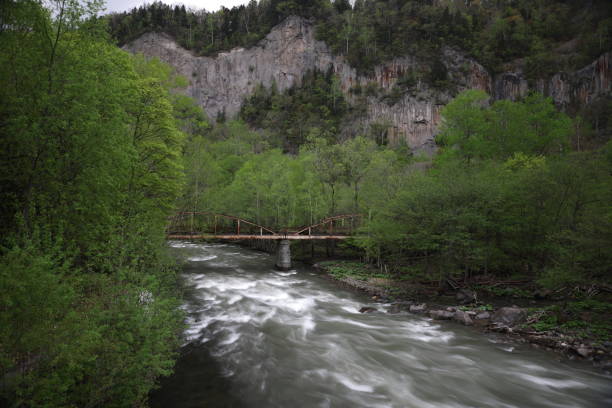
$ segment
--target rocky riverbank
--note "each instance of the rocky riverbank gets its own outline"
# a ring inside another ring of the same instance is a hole
[[[453,296],[442,296],[428,288],[402,281],[395,281],[391,279],[346,272],[347,268],[339,269],[345,273],[338,273],[338,264],[326,262],[313,265],[332,280],[342,286],[355,289],[367,293],[374,301],[388,305],[385,313],[398,314],[404,313],[426,316],[434,320],[443,320],[471,327],[484,333],[497,333],[512,341],[529,344],[534,347],[557,352],[570,359],[588,360],[608,373],[612,372],[612,343],[609,333],[610,304],[594,301],[568,302],[550,302],[546,305],[519,306],[512,303],[504,304],[507,299],[497,299],[495,306],[478,300],[477,292],[467,289],[455,290]],[[379,313],[379,308],[363,305],[361,313]],[[558,315],[565,315],[567,320],[563,322],[559,320]],[[572,316],[581,320],[571,320]],[[591,320],[598,322],[590,325]]]

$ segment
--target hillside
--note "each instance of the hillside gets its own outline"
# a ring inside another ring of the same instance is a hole
[[[177,6],[172,7],[159,2],[124,13],[112,15],[109,20],[112,33],[122,46],[148,32],[164,32],[175,38],[180,45],[198,55],[212,56],[235,47],[251,47],[266,36],[272,28],[291,15],[312,19],[317,28],[317,38],[326,42],[336,55],[344,55],[351,65],[363,73],[388,60],[410,54],[435,62],[440,48],[444,46],[454,46],[476,59],[489,70],[495,73],[523,67],[530,79],[544,77],[559,71],[574,71],[590,63],[603,53],[612,49],[612,5],[607,0],[497,0],[437,0],[423,1],[401,0],[356,0],[352,9],[348,0],[308,0],[296,1],[264,0],[257,2],[253,0],[246,6],[223,8],[219,12],[193,11]]]
[[[268,89],[274,86],[280,93],[301,85],[304,76],[311,71],[332,72],[337,80],[338,92],[342,92],[352,108],[352,113],[341,127],[344,138],[366,133],[383,133],[385,142],[397,145],[404,143],[416,152],[431,152],[435,147],[434,138],[437,132],[442,107],[461,91],[468,89],[480,89],[490,94],[494,100],[504,99],[517,100],[536,90],[550,97],[561,110],[575,112],[609,93],[612,86],[611,53],[605,53],[592,63],[574,72],[558,73],[549,78],[530,81],[521,71],[491,73],[476,61],[455,48],[443,46],[438,52],[440,79],[433,80],[420,74],[430,68],[427,61],[417,55],[405,55],[375,66],[369,73],[361,73],[343,56],[335,55],[325,42],[316,39],[316,29],[309,20],[293,15],[274,27],[266,37],[250,48],[236,48],[213,57],[200,57],[183,48],[169,35],[162,33],[148,33],[125,45],[124,49],[151,57],[157,57],[169,64],[190,81],[187,91],[213,120],[220,116],[232,118],[238,114],[245,100],[260,85]],[[288,151],[305,142],[303,137],[294,140],[292,146],[285,144]]]

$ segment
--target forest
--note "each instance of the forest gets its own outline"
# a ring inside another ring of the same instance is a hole
[[[612,48],[612,4],[606,0],[594,0],[586,2],[582,0],[420,0],[356,0],[353,8],[348,0],[251,0],[248,4],[213,12],[189,10],[182,6],[171,6],[158,2],[132,9],[128,12],[111,14],[108,18],[112,34],[122,45],[149,31],[167,32],[184,47],[200,55],[211,55],[237,47],[252,47],[267,34],[271,28],[292,14],[312,19],[316,25],[318,38],[326,42],[336,54],[345,55],[352,66],[364,73],[371,71],[374,66],[397,56],[414,55],[431,64],[436,62],[441,46],[455,46],[473,57],[492,72],[510,70],[518,64],[524,65],[527,76],[532,79],[544,77],[562,70],[571,71],[582,67]]]
[[[292,226],[307,225],[330,214],[356,212],[368,214],[369,222],[362,235],[353,242],[373,259],[384,260],[395,274],[438,279],[444,274],[459,276],[490,272],[499,276],[526,276],[552,286],[578,282],[607,281],[612,260],[607,250],[612,238],[610,203],[612,191],[612,146],[610,142],[594,150],[578,151],[571,145],[576,123],[565,114],[558,112],[550,100],[536,93],[519,102],[499,101],[489,104],[487,95],[481,91],[465,91],[443,109],[444,126],[437,140],[440,152],[432,159],[411,155],[406,147],[380,145],[372,134],[339,141],[333,137],[333,127],[324,117],[299,124],[306,140],[296,154],[282,154],[283,142],[274,131],[280,126],[266,127],[265,121],[274,118],[290,126],[292,115],[305,113],[295,107],[300,91],[289,91],[283,98],[271,91],[275,108],[269,108],[259,131],[250,130],[247,123],[262,119],[252,113],[252,100],[265,100],[259,92],[244,104],[243,119],[219,124],[205,134],[191,137],[185,148],[187,185],[181,208],[227,212],[271,226]],[[315,95],[326,91],[323,86],[310,94]],[[281,134],[290,135],[298,130],[294,128]],[[310,104],[302,99],[301,108]],[[327,93],[329,104],[334,97]]]
[[[431,60],[442,45],[451,44],[468,51],[494,71],[522,58],[534,78],[560,69],[579,67],[612,48],[610,2],[594,0],[587,12],[580,12],[580,0],[457,1],[357,0],[352,8],[347,0],[263,1],[210,13],[155,3],[128,12],[99,17],[100,2],[57,1],[47,7],[31,0],[0,3],[0,404],[19,407],[58,406],[97,407],[144,406],[159,377],[171,374],[183,327],[177,265],[167,251],[164,229],[169,215],[178,210],[222,212],[242,217],[270,227],[307,225],[331,214],[359,212],[368,220],[347,247],[367,262],[383,265],[394,278],[408,280],[466,279],[479,275],[527,279],[546,289],[611,285],[612,245],[612,103],[608,97],[599,102],[596,125],[587,112],[571,116],[556,109],[551,100],[535,92],[520,101],[492,100],[484,91],[466,90],[442,109],[443,120],[434,157],[414,155],[406,145],[390,145],[375,127],[349,138],[340,129],[364,108],[345,99],[332,72],[310,72],[299,85],[285,91],[260,87],[245,101],[237,118],[209,118],[194,101],[180,93],[188,82],[159,60],[126,54],[116,46],[151,30],[165,31],[199,54],[208,55],[237,46],[253,45],[286,16],[297,14],[316,20],[318,36],[365,73],[381,61],[411,52]],[[558,53],[554,47],[576,38],[575,53]]]

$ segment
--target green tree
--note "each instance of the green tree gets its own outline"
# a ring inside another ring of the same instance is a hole
[[[340,147],[338,160],[342,165],[345,182],[349,185],[353,187],[353,209],[356,214],[359,210],[359,192],[362,181],[367,172],[371,160],[376,150],[376,144],[372,140],[359,135],[358,137],[345,141]]]
[[[488,97],[483,91],[465,91],[442,109],[443,122],[437,141],[446,147],[445,156],[460,156],[468,162],[473,159],[507,158],[518,152],[530,155],[540,155],[554,153],[561,153],[567,150],[569,138],[572,131],[572,123],[568,116],[557,111],[550,99],[535,93],[518,102],[503,100],[497,101],[489,107],[486,103]]]
[[[488,96],[485,92],[478,90],[469,90],[460,94],[442,109],[442,115],[443,119],[439,135],[437,137],[437,141],[444,146],[449,146],[447,150],[448,154],[459,154],[469,162],[474,157],[483,154],[487,146],[485,141],[487,132],[486,109],[486,104],[488,100]]]
[[[182,136],[177,129],[167,87],[141,69],[144,65],[110,43],[100,20],[95,17],[99,2],[53,1],[49,11],[36,1],[2,3],[3,24],[0,33],[0,199],[2,206],[2,238],[0,244],[0,321],[2,333],[0,348],[0,376],[7,380],[0,391],[0,403],[17,406],[142,406],[159,376],[170,374],[182,319],[174,291],[175,270],[165,254],[163,227],[182,185],[181,158]]]
[[[319,129],[314,128],[309,135],[309,143],[307,147],[307,151],[311,152],[313,156],[313,165],[314,169],[322,183],[329,187],[330,195],[330,215],[335,215],[337,208],[337,193],[338,187],[341,182],[346,171],[344,163],[341,162],[341,148],[339,145],[331,144],[324,138],[320,137]]]

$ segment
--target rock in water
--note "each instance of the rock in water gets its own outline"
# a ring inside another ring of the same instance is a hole
[[[511,327],[517,325],[527,318],[527,313],[524,309],[516,307],[503,307],[496,311],[491,317],[491,322],[499,326]]]
[[[410,301],[397,301],[392,304],[387,311],[387,313],[392,314],[396,314],[402,312],[409,311],[411,306],[414,303]]]
[[[429,311],[429,316],[435,320],[449,320],[453,318],[454,314],[455,313],[444,310],[431,310],[433,311]]]
[[[475,319],[480,320],[489,319],[491,316],[489,312],[485,311],[484,312],[478,313],[475,317]]]
[[[593,352],[593,350],[583,345],[580,346],[580,347],[576,349],[577,354],[584,358],[587,358],[591,356]]]
[[[469,326],[473,325],[473,322],[471,318],[468,313],[465,312],[460,310],[456,310],[453,316],[453,319],[463,324],[464,325]]]
[[[426,304],[424,302],[423,304],[411,305],[409,309],[410,312],[415,313],[422,313],[424,312],[426,308]]]
[[[378,309],[376,309],[372,307],[363,307],[358,311],[361,313],[369,313],[374,312]]]

